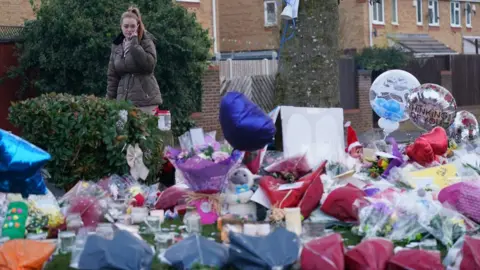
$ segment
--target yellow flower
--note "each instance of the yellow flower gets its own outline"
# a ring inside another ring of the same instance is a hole
[[[388,166],[388,162],[387,161],[383,159],[381,162],[381,167],[385,170]]]

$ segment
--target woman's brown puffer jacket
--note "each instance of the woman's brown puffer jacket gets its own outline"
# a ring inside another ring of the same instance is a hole
[[[130,48],[125,55],[123,45],[124,35],[120,34],[113,42],[107,76],[108,74],[107,99],[128,100],[138,107],[143,107],[163,104],[159,87],[156,79],[154,75],[154,70],[157,59],[156,51],[154,41],[154,37],[146,31],[141,41],[137,38],[133,38]]]

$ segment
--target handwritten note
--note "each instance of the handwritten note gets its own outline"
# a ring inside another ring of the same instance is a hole
[[[453,164],[449,164],[426,169],[412,172],[409,173],[409,183],[415,188],[420,185],[424,185],[430,181],[429,185],[434,185],[441,189],[455,183],[456,176],[457,170],[456,166]],[[417,182],[418,179],[432,179],[432,181],[428,180],[429,181],[423,181]]]

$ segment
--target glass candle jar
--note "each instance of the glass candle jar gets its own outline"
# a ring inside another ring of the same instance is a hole
[[[72,213],[67,216],[66,219],[67,230],[72,231],[76,231],[80,229],[80,228],[84,226],[84,224],[80,214],[76,213]]]
[[[75,243],[75,238],[76,236],[74,232],[68,231],[61,231],[63,232],[59,232],[58,237],[60,249],[59,248],[60,253],[65,254],[66,254],[72,251],[72,249]]]
[[[184,221],[186,228],[187,232],[190,234],[200,234],[202,230],[201,218],[200,217],[197,213],[191,213],[190,215],[186,216],[185,215]]]

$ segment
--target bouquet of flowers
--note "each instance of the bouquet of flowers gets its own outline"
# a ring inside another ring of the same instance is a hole
[[[221,145],[217,147],[207,144],[208,145],[198,146],[188,150],[183,150],[167,147],[166,156],[175,167],[182,172],[185,179],[185,183],[193,192],[212,193],[223,191],[227,184],[226,177],[230,170],[241,161],[242,155],[242,151],[234,150],[228,145]]]
[[[212,224],[216,222],[220,209],[220,205],[218,193],[223,191],[227,187],[229,174],[235,167],[239,165],[243,157],[243,152],[233,149],[227,144],[221,144],[213,140],[208,140],[205,137],[205,144],[195,146],[189,149],[177,149],[167,146],[165,155],[174,166],[178,170],[182,173],[185,183],[190,189],[186,200],[187,204],[195,206],[203,224]]]

